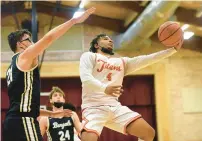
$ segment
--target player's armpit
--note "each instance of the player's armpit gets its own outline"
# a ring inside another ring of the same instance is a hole
[[[77,114],[75,113],[77,112],[73,112],[72,116],[75,127],[76,131],[80,134],[82,127],[81,123]]]
[[[48,121],[48,117],[41,117],[39,121],[40,130],[42,135],[43,137],[47,129]]]

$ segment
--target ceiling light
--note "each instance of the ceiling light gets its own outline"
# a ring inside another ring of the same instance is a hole
[[[81,16],[84,12],[85,11],[78,11],[74,13],[73,18],[77,18]]]
[[[87,0],[81,0],[81,4],[80,2],[79,8],[82,8],[80,9],[84,8],[86,1]]]
[[[202,15],[202,5],[201,8],[197,10],[196,15],[197,18],[200,18]]]
[[[194,32],[184,32],[184,35],[183,36],[185,40],[186,40],[190,38],[194,35]]]
[[[181,28],[183,31],[187,29],[189,26],[188,24],[184,24]]]

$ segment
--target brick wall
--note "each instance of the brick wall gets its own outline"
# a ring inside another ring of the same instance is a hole
[[[184,58],[180,59],[174,58],[169,59],[169,62],[167,66],[168,88],[168,92],[170,96],[171,121],[171,133],[173,140],[174,141],[202,141],[202,113],[193,113],[187,114],[183,112],[183,106],[182,89],[185,88],[202,88],[202,57],[194,58]],[[190,94],[190,97],[192,97],[192,94]]]

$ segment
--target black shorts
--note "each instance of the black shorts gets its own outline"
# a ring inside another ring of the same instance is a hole
[[[38,121],[36,119],[29,117],[7,117],[4,122],[3,129],[3,141],[42,141],[42,138]]]

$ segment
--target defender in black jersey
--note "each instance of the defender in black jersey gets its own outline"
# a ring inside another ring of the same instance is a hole
[[[42,137],[45,133],[46,132],[49,141],[77,141],[79,140],[76,134],[75,132],[74,134],[74,128],[76,128],[76,130],[79,134],[81,129],[81,124],[79,119],[76,113],[74,112],[73,113],[71,117],[49,118],[51,117],[41,117],[40,122],[40,127],[42,135]],[[49,97],[52,107],[53,111],[59,111],[64,109],[62,108],[71,109],[69,110],[75,111],[75,107],[73,105],[65,103],[64,105],[65,99],[65,95],[63,91],[59,88],[57,87],[53,87]]]
[[[41,141],[42,139],[40,132],[38,121],[36,119],[39,115],[44,116],[54,117],[69,116],[72,114],[70,111],[66,110],[55,112],[48,111],[39,109],[40,103],[40,77],[38,67],[38,55],[42,52],[48,47],[56,40],[69,30],[74,24],[83,22],[91,14],[95,11],[95,8],[91,8],[85,12],[80,17],[74,18],[56,27],[50,31],[41,39],[37,42],[33,43],[31,39],[31,33],[26,30],[21,30],[14,32],[10,33],[8,37],[8,41],[11,49],[15,54],[12,58],[11,64],[6,72],[6,76],[8,88],[8,93],[10,104],[4,123],[3,131],[3,135],[4,141]]]

